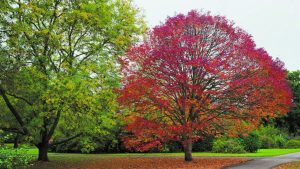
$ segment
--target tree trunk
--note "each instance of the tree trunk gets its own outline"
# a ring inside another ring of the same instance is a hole
[[[192,161],[192,142],[190,141],[186,141],[188,142],[184,143],[184,149],[185,157],[185,161]]]
[[[14,137],[14,148],[18,148],[19,146],[19,135],[16,135],[15,139]]]
[[[39,143],[38,146],[39,153],[38,157],[38,161],[49,161],[48,157],[48,153],[49,143],[47,142],[42,142],[44,143]]]

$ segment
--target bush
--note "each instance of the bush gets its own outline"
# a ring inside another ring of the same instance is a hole
[[[275,148],[277,147],[274,139],[268,136],[263,136],[265,135],[261,136],[260,135],[260,139],[259,137],[261,144],[260,148]]]
[[[85,132],[85,134],[80,136],[80,137],[73,139],[63,144],[56,145],[51,147],[50,151],[56,152],[71,153],[79,153],[77,152],[86,153],[110,153],[125,152],[126,150],[123,144],[122,139],[125,133],[126,132],[122,130],[123,126],[118,122],[118,123],[112,126],[109,126],[104,129],[100,129],[103,133],[101,135],[97,134],[94,133],[94,129],[89,132]],[[67,132],[62,129],[60,129],[62,134],[59,135],[55,138],[67,138],[73,136],[73,132]],[[60,141],[55,139],[52,141]],[[106,123],[109,124],[111,123]]]
[[[207,136],[204,137],[204,138],[197,141],[193,143],[193,151],[199,152],[203,152],[212,151],[213,144],[214,138],[214,136],[207,135]]]
[[[300,136],[298,136],[294,137],[291,139],[296,140],[300,141]]]
[[[259,150],[260,144],[259,137],[257,133],[255,132],[253,132],[248,135],[249,136],[243,137],[241,138],[243,146],[244,146],[244,150],[248,152],[255,153],[253,152],[257,152],[258,148]]]
[[[168,141],[165,146],[164,152],[182,152],[183,150],[183,148],[181,142],[177,141]]]
[[[236,139],[219,139],[215,141],[214,141],[212,150],[214,151],[212,152],[223,153],[245,153],[244,146]]]
[[[282,136],[282,135],[278,135],[280,136],[275,137],[275,143],[276,147],[280,148],[284,148],[286,144],[288,139]]]
[[[292,139],[288,141],[287,142],[285,146],[285,148],[300,148],[300,140],[294,139]]]
[[[0,149],[0,168],[10,169],[19,167],[23,166],[27,166],[29,163],[29,162],[33,160],[33,156],[27,154],[27,150],[23,149],[14,149],[3,147],[1,148]]]
[[[279,130],[281,129],[276,128],[273,126],[266,126],[264,127],[260,127],[257,131],[257,133],[259,137],[259,141],[261,142],[261,147],[259,148],[284,148],[288,138],[288,134],[286,132]]]

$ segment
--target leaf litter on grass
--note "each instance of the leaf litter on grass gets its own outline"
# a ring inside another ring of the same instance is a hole
[[[228,166],[244,162],[250,160],[247,158],[194,158],[192,162],[186,162],[181,158],[157,158],[131,157],[127,157],[121,158],[117,157],[115,158],[96,158],[86,159],[80,158],[82,159],[70,159],[66,160],[62,159],[54,159],[53,161],[44,163],[36,163],[29,168],[34,169],[48,169],[52,168],[59,169],[188,169],[219,169]]]

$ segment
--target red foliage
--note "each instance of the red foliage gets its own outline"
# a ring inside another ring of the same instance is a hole
[[[124,139],[126,146],[141,151],[149,150],[153,146],[159,146],[167,140],[178,140],[184,142],[193,141],[199,138],[199,133],[216,134],[226,132],[233,134],[242,130],[249,130],[258,125],[262,117],[274,117],[286,113],[291,103],[291,93],[286,81],[286,72],[283,67],[283,63],[278,60],[273,60],[264,49],[257,48],[250,35],[235,26],[224,17],[207,14],[201,14],[196,11],[191,11],[185,16],[181,14],[167,19],[165,23],[154,28],[149,34],[149,38],[139,45],[131,47],[127,54],[122,60],[124,77],[119,99],[120,104],[129,108],[131,120],[126,129],[132,134]]]

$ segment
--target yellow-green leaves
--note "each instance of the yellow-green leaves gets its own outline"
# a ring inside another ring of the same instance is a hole
[[[49,135],[48,137],[54,140],[67,137],[75,133],[83,132],[87,135],[94,135],[112,137],[110,131],[116,123],[113,115],[117,108],[115,88],[119,86],[119,73],[117,63],[117,57],[123,54],[127,47],[145,32],[145,25],[139,12],[130,0],[82,0],[78,1],[60,0],[24,0],[20,1],[12,0],[4,0],[0,7],[0,61],[5,63],[0,63],[0,85],[4,87],[7,92],[11,94],[10,99],[23,118],[29,131],[29,137],[33,143],[40,143],[42,135]],[[93,150],[95,140],[87,140],[82,141],[84,152]],[[4,109],[5,117],[12,116],[8,109]],[[52,128],[56,129],[54,136],[49,132]],[[54,127],[57,119],[59,121],[57,127]],[[15,126],[15,121],[9,124]]]

